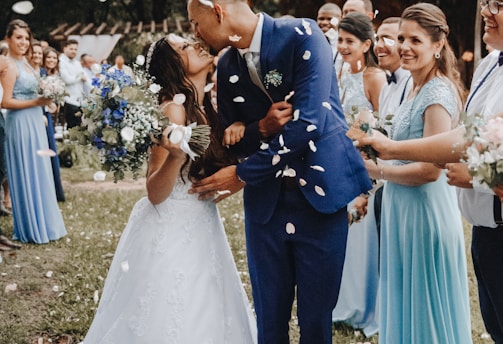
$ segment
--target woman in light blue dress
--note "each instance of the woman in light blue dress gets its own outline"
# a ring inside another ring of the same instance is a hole
[[[368,197],[367,209],[370,209],[362,220],[351,224],[348,233],[347,246],[342,278],[338,301],[332,315],[333,322],[343,322],[357,328],[361,328],[367,337],[377,333],[376,308],[378,285],[378,264],[379,246],[378,233],[373,209],[374,196]],[[344,60],[351,68],[341,76],[341,101],[345,115],[349,122],[353,121],[352,114],[363,108],[373,111],[378,111],[378,100],[380,91],[386,80],[384,71],[378,68],[373,49],[373,42],[375,34],[370,19],[364,14],[353,12],[344,17],[339,25],[339,51]],[[348,205],[348,209],[356,208],[355,204],[367,201],[361,195]]]
[[[8,177],[12,201],[14,225],[14,240],[43,244],[52,240],[56,240],[66,235],[66,231],[60,211],[57,203],[50,159],[48,155],[48,144],[46,131],[44,123],[43,106],[49,105],[51,101],[37,96],[38,90],[38,79],[35,72],[27,62],[24,56],[29,48],[31,39],[31,33],[27,24],[21,20],[13,20],[8,26],[6,32],[6,39],[9,45],[9,67],[7,72],[3,75],[1,80],[4,90],[3,106],[8,109],[5,123],[6,141],[6,158]]]
[[[471,343],[470,316],[465,246],[462,223],[454,187],[448,185],[444,171],[431,163],[396,161],[391,165],[376,165],[371,162],[367,164],[371,176],[383,176],[387,180],[383,193],[381,231],[379,344],[422,344],[426,343],[459,344]],[[406,140],[424,137],[448,131],[456,124],[463,94],[459,76],[455,69],[456,60],[447,40],[448,28],[443,12],[437,7],[426,2],[406,8],[402,15],[398,39],[402,67],[410,71],[413,79],[413,88],[407,100],[402,104],[394,118],[391,136],[395,140]]]

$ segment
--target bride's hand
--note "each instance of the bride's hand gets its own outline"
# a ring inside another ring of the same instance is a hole
[[[182,150],[180,146],[180,142],[174,143],[170,140],[169,136],[173,129],[171,126],[167,126],[164,130],[160,138],[151,137],[152,142],[160,146],[165,149],[169,152],[170,156],[174,158],[185,159],[186,153]]]

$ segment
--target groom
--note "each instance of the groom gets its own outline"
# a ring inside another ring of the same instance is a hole
[[[188,0],[188,14],[196,35],[217,51],[231,45],[230,49],[219,59],[217,89],[219,115],[224,127],[238,121],[246,124],[245,136],[232,149],[243,158],[238,165],[226,167],[194,185],[191,192],[201,194],[201,199],[217,194],[216,202],[244,187],[245,223],[248,260],[258,327],[259,343],[289,344],[288,332],[292,306],[296,291],[301,343],[332,343],[331,324],[331,313],[337,301],[345,253],[348,226],[346,204],[356,196],[369,190],[371,185],[360,155],[346,136],[347,126],[340,106],[335,72],[332,65],[331,50],[323,34],[314,21],[307,19],[287,19],[275,20],[265,14],[255,15],[245,0]],[[293,118],[281,128],[289,106],[283,100],[293,93],[289,101],[293,107]]]

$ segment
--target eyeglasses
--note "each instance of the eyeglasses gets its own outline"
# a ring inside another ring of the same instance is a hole
[[[482,11],[487,5],[489,8],[489,10],[491,14],[496,15],[499,13],[499,7],[502,6],[503,6],[503,1],[493,0],[481,0],[479,3]]]

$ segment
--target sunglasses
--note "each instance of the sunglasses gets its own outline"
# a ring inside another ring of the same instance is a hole
[[[493,0],[481,0],[479,3],[482,11],[487,5],[491,14],[496,15],[499,13],[499,7],[502,6],[503,6],[503,1]]]

